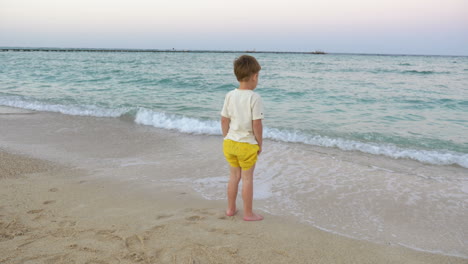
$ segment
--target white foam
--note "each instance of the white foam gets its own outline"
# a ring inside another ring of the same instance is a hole
[[[456,164],[466,168],[468,168],[468,154],[446,151],[432,151],[426,150],[406,149],[388,144],[384,144],[366,143],[338,138],[331,138],[324,136],[308,136],[299,132],[294,132],[265,128],[264,134],[266,138],[295,143],[302,143],[325,147],[335,147],[343,150],[350,151],[358,150],[359,151],[376,155],[382,155],[394,158],[407,158],[416,160],[425,163],[439,165],[449,165]]]
[[[150,125],[159,128],[175,130],[185,133],[203,134],[214,135],[220,135],[221,131],[219,123],[214,121],[208,120],[200,120],[193,118],[182,116],[173,115],[154,111],[143,108],[140,108],[137,113],[135,118],[135,122],[139,124]]]
[[[396,243],[399,245],[403,247],[404,247],[415,250],[416,251],[425,252],[435,254],[450,256],[462,258],[467,259],[468,257],[468,256],[455,250],[448,251],[434,250],[429,250],[410,245],[403,243]]]
[[[73,105],[51,104],[46,103],[34,100],[25,100],[20,97],[14,96],[9,97],[0,97],[0,105],[21,108],[31,110],[52,112],[56,112],[69,115],[82,116],[107,117],[118,117],[128,111],[128,109],[108,109],[99,107],[92,105]]]
[[[34,113],[33,111],[29,111],[25,109],[9,107],[5,106],[0,106],[0,114],[27,114]]]
[[[462,186],[461,189],[463,192],[468,194],[468,182],[464,182],[463,184],[462,182]]]

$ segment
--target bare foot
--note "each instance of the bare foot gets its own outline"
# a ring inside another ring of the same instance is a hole
[[[244,221],[259,221],[263,220],[263,216],[262,215],[253,213],[252,216],[244,216]]]
[[[237,212],[237,210],[228,210],[230,209],[226,210],[226,216],[234,216]]]

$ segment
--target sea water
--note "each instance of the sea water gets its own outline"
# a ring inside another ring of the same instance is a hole
[[[400,245],[433,252],[468,257],[468,136],[468,57],[351,55],[345,54],[314,55],[310,54],[276,54],[256,53],[262,68],[257,92],[262,96],[265,105],[264,136],[269,140],[256,167],[255,199],[257,209],[276,215],[290,215],[324,230],[355,238]],[[40,52],[0,52],[0,105],[72,115],[117,118],[180,133],[220,136],[220,112],[225,94],[238,86],[232,68],[233,59],[241,54],[225,53],[184,53]],[[208,199],[225,199],[226,171],[217,167],[204,169],[200,176],[167,179],[166,184],[186,184]],[[213,155],[207,151],[197,158],[211,160]],[[392,165],[381,166],[380,159],[391,160]],[[140,180],[155,180],[149,174]],[[139,164],[152,161],[131,161]]]
[[[468,57],[411,56],[278,54],[255,54],[262,66],[257,92],[262,96],[265,106],[265,137],[276,140],[359,151],[396,158],[407,158],[430,164],[468,166]],[[12,52],[1,52],[0,57],[0,105],[11,106],[37,110],[60,112],[65,114],[113,117],[127,116],[137,123],[189,133],[220,134],[219,113],[226,93],[237,87],[232,68],[233,59],[240,54],[222,53],[109,53],[86,52],[64,53],[34,52],[30,53]]]

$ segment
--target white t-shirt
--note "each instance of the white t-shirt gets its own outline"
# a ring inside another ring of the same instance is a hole
[[[228,139],[239,142],[244,142],[252,144],[258,144],[253,133],[252,124],[253,120],[263,119],[263,104],[261,96],[251,90],[244,90],[236,89],[231,91],[226,95],[221,115],[230,119],[230,125],[228,133],[225,139]]]

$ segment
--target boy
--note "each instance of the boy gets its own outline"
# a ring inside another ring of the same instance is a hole
[[[257,156],[262,152],[262,139],[263,129],[262,125],[263,113],[263,104],[261,98],[257,93],[253,92],[257,85],[261,67],[254,57],[248,55],[244,55],[234,60],[234,72],[239,83],[239,88],[229,92],[226,96],[221,114],[221,123],[224,140],[223,145],[223,151],[227,161],[230,166],[230,177],[227,190],[228,202],[228,207],[226,211],[226,216],[232,216],[236,214],[236,201],[238,190],[238,184],[242,178],[242,196],[244,207],[244,215],[243,219],[246,221],[259,221],[263,219],[263,216],[253,213],[252,209],[253,197],[253,175]]]

